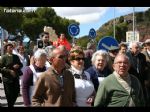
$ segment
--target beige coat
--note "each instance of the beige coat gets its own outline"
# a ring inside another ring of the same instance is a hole
[[[64,70],[62,74],[64,75],[64,86],[62,89],[59,81],[58,75],[54,70],[54,69],[50,67],[49,69],[40,76],[36,84],[34,94],[32,100],[32,106],[73,106],[73,103],[75,103],[75,91],[74,80],[73,76],[70,71]]]

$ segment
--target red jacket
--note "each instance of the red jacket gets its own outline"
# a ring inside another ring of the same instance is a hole
[[[69,50],[71,49],[71,45],[67,40],[65,37],[64,40],[60,40],[60,39],[59,37],[57,41],[52,44],[57,47],[60,45],[64,45],[68,51]]]

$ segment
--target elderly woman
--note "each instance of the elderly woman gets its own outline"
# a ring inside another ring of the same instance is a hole
[[[73,76],[74,76],[75,82],[76,98],[76,102],[77,106],[91,106],[92,103],[94,99],[95,94],[94,87],[94,86],[90,79],[90,74],[88,72],[84,71],[84,54],[83,50],[79,49],[71,49],[69,56],[69,58],[68,56],[71,66],[69,70],[71,71]]]
[[[41,75],[42,72],[46,71],[47,68],[46,68],[45,64],[47,59],[47,55],[45,51],[40,49],[38,50],[34,53],[34,64],[32,64],[29,66],[27,66],[23,72],[22,83],[22,90],[24,105],[26,106],[30,106],[31,104],[31,100],[33,93],[35,83],[40,75]]]
[[[97,91],[98,87],[100,82],[111,73],[111,69],[110,71],[108,67],[107,66],[107,64],[109,59],[108,54],[106,51],[102,50],[100,50],[96,51],[92,56],[92,60],[91,58],[92,64],[94,66],[92,66],[86,70],[90,75],[93,83],[94,85],[95,91]]]

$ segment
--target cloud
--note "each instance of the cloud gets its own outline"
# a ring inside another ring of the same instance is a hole
[[[105,14],[108,9],[107,7],[51,7],[56,11],[57,15],[58,15],[62,17],[64,17],[70,19],[74,19],[82,24],[91,23],[99,21],[101,17]]]
[[[133,13],[133,7],[116,7],[115,10],[119,13],[123,15],[131,13]],[[150,8],[150,7],[134,7],[135,12],[144,11],[145,11]]]

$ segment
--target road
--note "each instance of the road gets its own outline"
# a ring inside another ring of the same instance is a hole
[[[4,91],[4,88],[2,83],[0,83],[0,102],[1,104],[0,105],[3,107],[8,107],[7,102]],[[22,96],[19,96],[17,99],[16,103],[15,103],[14,107],[24,107],[23,100]],[[1,78],[1,73],[0,76]],[[21,92],[20,91],[20,93],[21,93]]]

